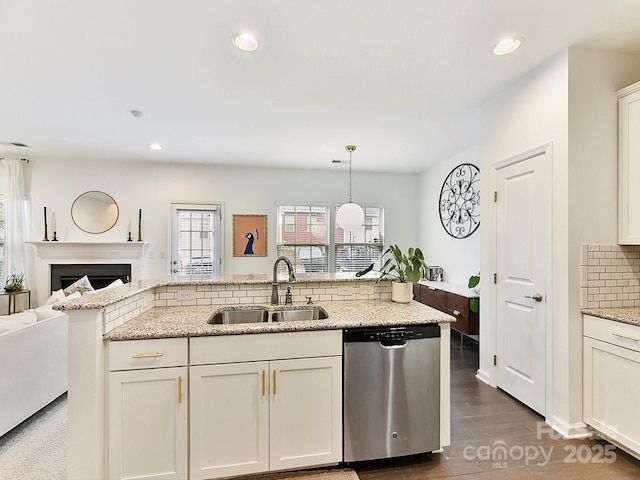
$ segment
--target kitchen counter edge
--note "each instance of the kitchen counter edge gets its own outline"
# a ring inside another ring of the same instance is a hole
[[[62,311],[77,310],[89,310],[103,308],[141,293],[160,287],[174,287],[208,285],[272,285],[272,280],[263,275],[237,275],[228,279],[193,278],[187,279],[158,281],[148,280],[134,281],[117,287],[86,293],[80,298],[60,303],[54,304],[53,309]],[[365,281],[376,282],[378,277],[366,276],[359,277],[331,274],[326,274],[322,276],[311,274],[298,275],[297,283],[354,282],[361,282]],[[278,283],[289,283],[285,280],[278,280]]]
[[[252,323],[229,325],[209,325],[206,320],[218,311],[235,307],[212,306],[157,307],[150,310],[107,333],[102,338],[107,341],[115,341],[162,338],[256,334],[284,332],[329,330],[364,327],[399,326],[438,323],[455,323],[455,318],[443,312],[414,301],[407,304],[400,304],[385,300],[369,300],[367,301],[345,301],[323,302],[313,305],[325,309],[329,315],[329,319],[323,320],[274,322],[270,323]],[[304,304],[294,304],[298,307],[304,307]],[[268,308],[273,308],[269,305],[259,305]]]
[[[585,308],[581,309],[581,313],[584,314],[611,320],[616,322],[629,324],[631,325],[640,326],[640,307],[611,307],[609,308]]]

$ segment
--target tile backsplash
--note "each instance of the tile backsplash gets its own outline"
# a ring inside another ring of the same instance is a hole
[[[636,307],[640,307],[640,246],[588,244],[583,244],[581,248],[580,276],[581,292],[581,308]]]
[[[192,284],[159,286],[111,305],[105,309],[103,321],[103,334],[108,332],[137,316],[155,307],[208,306],[240,305],[271,302],[271,285],[267,283],[261,284],[230,284]],[[356,281],[325,281],[321,282],[301,281],[290,285],[294,302],[305,302],[309,296],[315,304],[327,301],[370,300],[391,300],[391,285],[389,281],[379,282],[363,279]],[[280,300],[284,302],[288,284],[280,282],[279,287]]]

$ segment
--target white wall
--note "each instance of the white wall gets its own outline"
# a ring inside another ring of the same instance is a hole
[[[616,91],[640,80],[640,57],[608,53],[573,47],[569,51],[569,125],[568,220],[568,269],[567,336],[569,341],[568,390],[571,399],[579,398],[582,390],[582,320],[580,310],[580,244],[617,244],[617,96]],[[567,417],[574,422],[581,420],[582,414],[581,402],[575,401],[567,405]]]
[[[490,100],[481,109],[481,164],[482,180],[481,191],[489,191],[491,165],[548,143],[552,143],[553,159],[552,171],[553,183],[551,187],[553,198],[552,229],[552,285],[548,286],[547,294],[553,304],[551,323],[553,343],[550,357],[554,374],[552,382],[546,386],[552,390],[551,409],[547,413],[547,420],[559,414],[562,423],[566,421],[569,396],[566,386],[568,382],[567,333],[567,232],[568,212],[567,189],[568,141],[568,52],[564,51],[526,75]],[[496,352],[495,307],[495,288],[492,283],[483,282],[480,318],[480,375],[495,385],[496,371],[492,359]],[[495,225],[495,210],[492,202],[483,202],[481,211],[483,226],[481,234],[482,255],[481,272],[495,272],[495,260],[492,256]]]
[[[170,203],[178,201],[199,202],[219,201],[224,203],[225,251],[225,275],[240,273],[270,273],[275,258],[276,230],[276,202],[312,201],[342,203],[348,199],[348,170],[341,168],[335,171],[229,167],[156,163],[139,163],[123,161],[103,162],[76,162],[33,160],[25,168],[29,170],[27,191],[31,198],[33,240],[43,240],[43,205],[56,214],[58,234],[61,241],[126,241],[128,221],[134,225],[134,241],[137,237],[137,212],[140,207],[143,211],[142,240],[150,243],[145,260],[145,278],[164,279],[168,275],[170,251],[169,238]],[[353,172],[353,200],[357,202],[379,204],[385,207],[385,244],[396,243],[404,247],[417,244],[418,235],[418,215],[414,206],[417,201],[418,176],[410,174],[370,173]],[[87,190],[101,190],[113,196],[120,208],[120,217],[114,228],[103,234],[94,235],[83,232],[74,225],[70,213],[71,205],[77,196]],[[231,214],[268,214],[268,257],[233,257],[231,249]]]
[[[422,173],[419,178],[419,195],[418,208],[420,227],[420,246],[423,250],[428,265],[439,265],[444,269],[444,281],[462,285],[467,285],[469,277],[476,274],[480,271],[480,232],[483,222],[472,235],[463,239],[456,239],[447,234],[441,223],[439,215],[439,197],[443,182],[452,169],[463,163],[468,163],[480,166],[479,147],[473,147],[435,165]]]
[[[489,191],[489,165],[551,142],[553,150],[552,221],[552,283],[547,293],[552,303],[552,313],[548,323],[551,327],[550,373],[550,402],[546,417],[551,424],[565,433],[574,433],[580,428],[582,419],[582,326],[580,310],[579,247],[582,243],[616,243],[617,179],[617,117],[616,90],[640,79],[640,58],[573,48],[557,55],[487,102],[481,109],[481,149],[483,180],[481,190]],[[495,350],[495,291],[492,285],[483,284],[483,301],[481,305],[481,333],[480,376],[495,384],[495,369],[491,363]],[[492,250],[492,204],[485,202],[482,207],[482,271],[493,271],[494,260],[489,254]]]

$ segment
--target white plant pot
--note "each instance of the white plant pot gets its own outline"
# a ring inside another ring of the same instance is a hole
[[[409,282],[402,283],[393,281],[392,284],[392,301],[399,303],[411,303],[413,296],[413,283]]]

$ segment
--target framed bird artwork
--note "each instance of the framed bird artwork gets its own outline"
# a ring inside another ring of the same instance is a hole
[[[233,256],[248,257],[263,256],[267,256],[267,215],[253,215],[233,214]]]

